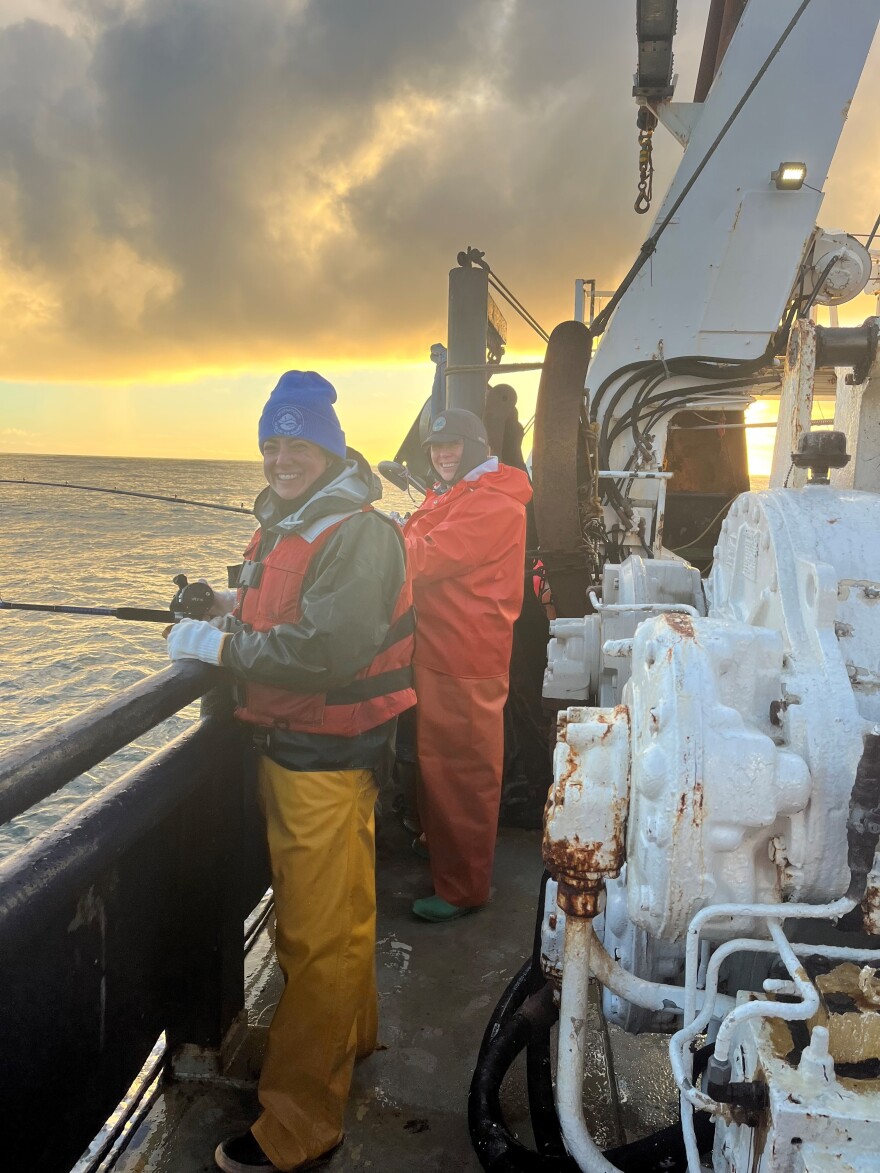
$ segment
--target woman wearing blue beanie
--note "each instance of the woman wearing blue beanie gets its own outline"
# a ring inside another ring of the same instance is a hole
[[[277,922],[276,949],[286,984],[270,1027],[259,1090],[263,1112],[250,1130],[221,1142],[214,1155],[217,1166],[228,1173],[298,1169],[339,1145],[354,1061],[375,1049],[378,1018],[375,973],[375,874],[374,813],[377,771],[387,758],[398,714],[415,703],[410,665],[414,623],[401,532],[371,506],[382,490],[364,458],[347,446],[334,407],[336,389],[316,372],[289,371],[282,376],[260,415],[258,434],[267,484],[253,507],[259,523],[224,604],[226,614],[211,621],[181,621],[168,634],[171,659],[196,659],[228,668],[236,684],[238,718],[252,730],[258,754],[260,792],[266,818]]]
[[[344,460],[346,456],[345,437],[333,406],[337,398],[336,390],[327,380],[315,372],[290,371],[282,375],[264,407],[258,426],[259,447],[262,452],[269,437],[288,436],[307,441]]]

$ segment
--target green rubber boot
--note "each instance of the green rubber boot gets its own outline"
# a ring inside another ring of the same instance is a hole
[[[476,908],[456,906],[444,900],[436,894],[429,897],[415,900],[412,906],[412,913],[421,919],[434,923],[444,923],[458,919],[476,911]]]

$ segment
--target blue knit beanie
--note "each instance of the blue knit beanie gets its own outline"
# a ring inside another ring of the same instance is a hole
[[[289,371],[282,375],[264,407],[259,423],[258,432],[259,445],[261,452],[267,439],[273,436],[288,436],[307,440],[344,459],[346,454],[345,436],[332,405],[338,397],[333,385],[316,372]]]

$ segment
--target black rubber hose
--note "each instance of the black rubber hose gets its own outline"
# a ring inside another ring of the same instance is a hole
[[[526,1049],[526,1070],[529,1113],[537,1150],[541,1155],[555,1157],[567,1156],[559,1124],[553,1094],[550,1037],[551,1023],[546,1032],[533,1033]],[[545,868],[540,882],[532,951],[529,993],[536,993],[546,983],[542,965],[542,933],[547,884],[551,876]]]
[[[505,989],[485,1029],[478,1055],[477,1066],[481,1063],[488,1046],[520,1007],[528,996],[537,992],[546,984],[541,965],[541,935],[546,887],[550,873],[544,870],[540,882],[534,931],[532,953]]]
[[[547,1038],[558,1015],[553,999],[553,987],[548,983],[537,993],[525,998],[517,1009],[509,1013],[516,996],[521,996],[524,986],[520,979],[527,970],[524,966],[505,993],[503,1010],[497,1010],[492,1022],[502,1023],[491,1035],[491,1025],[487,1030],[468,1096],[468,1122],[473,1147],[486,1173],[579,1173],[579,1167],[569,1156],[539,1153],[526,1148],[511,1134],[504,1121],[500,1103],[500,1089],[505,1076],[519,1053],[535,1041]],[[675,1172],[686,1169],[686,1158],[680,1124],[674,1124],[641,1140],[609,1150],[604,1155],[624,1173],[648,1173],[653,1169]],[[714,1129],[712,1120],[700,1113],[695,1119],[698,1147],[702,1153],[710,1147]],[[708,1046],[696,1055],[695,1074],[700,1075],[712,1049]]]
[[[574,1173],[578,1169],[565,1150],[554,1101],[550,1052],[550,1032],[558,1017],[550,983],[545,981],[541,964],[543,914],[548,873],[545,869],[540,882],[531,957],[519,970],[501,996],[484,1033],[469,1094],[468,1113],[472,1144],[484,1168],[495,1173]],[[686,1168],[680,1123],[631,1144],[618,1147],[605,1155],[623,1170],[642,1173],[651,1168],[649,1161],[667,1169]],[[527,1052],[527,1074],[530,1117],[539,1152],[533,1152],[518,1142],[506,1127],[500,1105],[500,1087],[515,1058],[525,1048]],[[700,1152],[710,1147],[715,1125],[707,1116],[699,1114],[694,1118]],[[711,1052],[711,1046],[696,1055],[695,1072],[700,1075]]]
[[[550,1030],[544,1034],[533,1036],[527,1046],[526,1065],[529,1111],[533,1134],[538,1152],[546,1156],[563,1156],[566,1152],[554,1101],[550,1044]]]
[[[517,1056],[529,1043],[533,1035],[547,1035],[557,1016],[551,984],[547,983],[540,991],[526,998],[518,1008],[488,1042],[485,1038],[468,1096],[468,1122],[472,1145],[486,1173],[579,1173],[577,1164],[569,1157],[549,1157],[528,1149],[512,1136],[504,1121],[500,1103],[500,1087],[509,1069]]]
[[[542,933],[547,884],[550,879],[550,874],[545,867],[542,873],[537,900],[530,966],[530,972],[529,993],[535,993],[543,986],[545,979],[541,962],[542,948]]]
[[[532,1039],[527,1046],[527,1063],[530,1116],[538,1152],[550,1156],[565,1156],[565,1149],[554,1101],[549,1033]],[[605,1152],[606,1158],[621,1169],[640,1173],[653,1168],[686,1170],[687,1163],[680,1123],[676,1122],[662,1130]],[[714,1134],[714,1123],[705,1113],[696,1113],[694,1119],[699,1152],[706,1152],[711,1146]],[[702,1075],[713,1049],[708,1045],[696,1053],[694,1063],[695,1078]]]
[[[481,1064],[489,1047],[503,1028],[507,1025],[515,1013],[522,1005],[530,993],[529,988],[533,961],[529,959],[520,969],[506,988],[494,1010],[485,1030],[478,1054],[477,1067]]]

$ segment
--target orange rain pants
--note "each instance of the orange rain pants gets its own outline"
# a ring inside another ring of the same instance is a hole
[[[508,674],[486,678],[459,678],[415,664],[417,742],[420,777],[419,810],[428,845],[434,890],[443,900],[460,907],[477,907],[489,901],[503,772],[504,744],[503,711],[508,692]]]
[[[377,790],[372,770],[292,772],[262,756],[259,767],[259,785],[266,818],[276,913],[276,952],[286,983],[270,1027],[258,1094],[264,1111],[251,1130],[261,1147],[279,1169],[287,1171],[331,1149],[341,1138],[354,1061],[375,1050],[378,1015],[375,967],[375,842],[374,807]]]

